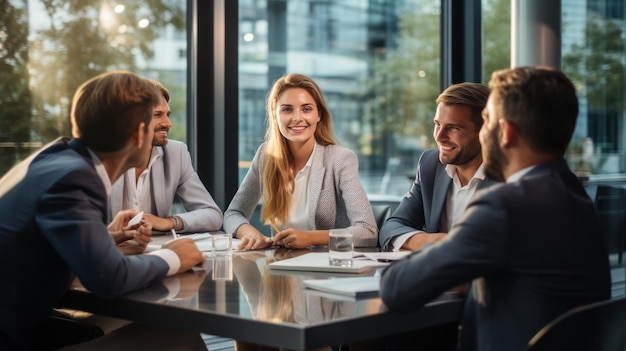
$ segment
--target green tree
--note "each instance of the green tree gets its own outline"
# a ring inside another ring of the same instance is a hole
[[[483,60],[482,81],[486,84],[490,79],[493,71],[510,67],[511,60],[510,55],[510,48],[511,6],[511,0],[482,0],[483,8],[483,54],[482,56]]]
[[[28,33],[28,22],[27,13],[24,8],[17,7],[10,0],[0,0],[0,6],[3,10],[0,14],[0,77],[0,107],[0,158],[0,176],[8,170],[19,160],[26,156],[31,151],[27,146],[30,139],[32,98],[29,89],[29,74],[27,69],[28,55],[27,37]]]
[[[622,110],[624,105],[625,79],[625,39],[622,27],[623,24],[611,18],[605,18],[592,12],[588,15],[585,28],[583,44],[573,44],[567,54],[563,55],[562,64],[565,72],[577,85],[580,90],[579,94],[587,100],[590,108],[602,108]]]
[[[396,45],[387,45],[387,49],[371,60],[372,72],[363,84],[364,88],[364,121],[366,132],[362,134],[361,144],[369,144],[372,155],[397,155],[403,152],[404,145],[400,145],[395,141],[408,140],[416,143],[411,147],[419,149],[419,138],[432,134],[432,121],[436,98],[439,92],[440,58],[439,12],[441,8],[432,5],[433,1],[419,0],[415,2],[418,11],[400,13]]]
[[[153,41],[165,27],[171,26],[176,30],[183,30],[185,26],[185,15],[184,2],[172,0],[142,0],[126,2],[124,6],[96,0],[40,0],[46,16],[38,21],[49,25],[34,31],[34,38],[31,42],[31,54],[29,66],[34,97],[33,116],[34,128],[32,133],[35,138],[46,141],[61,135],[70,135],[69,111],[73,93],[82,82],[96,75],[109,70],[123,69],[137,72],[144,67],[137,67],[137,56],[149,61],[154,55]]]
[[[624,93],[626,89],[626,75],[625,40],[623,28],[623,23],[612,18],[607,18],[591,11],[587,16],[584,32],[584,39],[579,43],[572,44],[563,56],[562,63],[562,69],[573,81],[577,88],[579,97],[587,103],[588,118],[593,118],[591,112],[598,118],[592,122],[596,125],[606,124],[607,134],[595,135],[596,152],[614,152],[624,147],[613,133],[616,125],[622,125],[615,118],[622,121],[624,110]],[[575,165],[582,156],[583,151],[584,136],[578,135],[570,142],[569,155],[570,161]]]

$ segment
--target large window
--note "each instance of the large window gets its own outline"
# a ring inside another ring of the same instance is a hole
[[[238,157],[225,162],[238,162],[241,178],[258,145],[263,141],[265,126],[265,97],[273,81],[286,72],[299,72],[312,76],[323,89],[333,114],[338,141],[359,154],[361,177],[368,193],[400,196],[408,189],[419,153],[425,148],[433,146],[432,123],[436,96],[441,90],[441,0],[238,0],[238,72],[239,100]],[[160,81],[170,90],[173,126],[170,138],[187,141],[187,118],[198,118],[189,114],[188,97],[198,93],[187,86],[188,76],[196,72],[187,68],[188,43],[186,8],[200,0],[172,0],[119,2],[71,2],[61,6],[49,0],[0,0],[3,9],[0,18],[0,175],[35,149],[61,135],[69,135],[69,108],[72,94],[81,82],[99,73],[114,69],[127,69]],[[626,126],[624,119],[626,88],[626,25],[624,0],[562,0],[562,68],[577,84],[581,105],[579,122],[567,156],[571,168],[594,181],[623,180],[626,170]],[[482,82],[488,81],[491,71],[510,66],[511,0],[482,0]],[[208,150],[197,150],[199,162],[206,162]],[[206,132],[189,129],[193,134]]]
[[[338,141],[358,154],[362,181],[368,193],[398,196],[406,192],[413,177],[418,156],[425,147],[433,146],[432,125],[436,97],[440,91],[440,0],[298,0],[276,1],[269,0],[241,1],[239,6],[240,25],[239,48],[239,149],[240,179],[244,175],[256,149],[263,140],[265,129],[265,97],[273,82],[284,73],[301,73],[311,76],[321,87],[329,104]]]
[[[17,1],[0,0],[2,11],[0,17],[0,107],[0,175],[34,150],[59,136],[70,136],[69,110],[72,96],[79,84],[102,72],[119,69],[130,70],[144,77],[158,80],[170,90],[173,127],[170,131],[170,138],[186,140],[186,78],[187,74],[186,5],[185,0],[175,0],[115,2],[110,1],[92,2],[72,2],[59,6],[58,2],[45,0]]]
[[[624,180],[626,149],[626,126],[624,119],[626,108],[626,12],[626,0],[562,0],[562,68],[574,81],[579,91],[580,110],[577,128],[569,149],[568,160],[571,168],[581,175],[589,176],[591,181],[601,182],[606,181]]]

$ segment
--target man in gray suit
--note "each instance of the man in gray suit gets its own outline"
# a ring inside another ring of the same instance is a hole
[[[379,243],[382,249],[387,251],[416,250],[427,244],[443,239],[450,228],[462,214],[470,197],[479,189],[495,183],[493,180],[486,178],[483,171],[481,150],[478,134],[483,122],[481,114],[489,94],[489,90],[485,85],[477,83],[462,83],[452,85],[442,92],[436,100],[438,104],[434,120],[435,125],[433,135],[439,149],[431,149],[424,151],[418,162],[414,184],[391,216],[382,226],[379,235]]]
[[[153,143],[147,162],[129,170],[113,184],[111,196],[111,213],[115,214],[124,209],[137,209],[145,212],[144,219],[152,224],[154,230],[167,231],[173,229],[180,232],[200,232],[217,231],[222,227],[223,214],[203,184],[193,168],[190,155],[187,146],[181,142],[167,139],[167,134],[172,125],[169,117],[171,112],[169,105],[170,96],[169,91],[158,82],[150,81],[161,90],[162,99],[160,104],[153,110],[153,118],[155,122]],[[180,200],[185,212],[172,215],[172,209],[175,199]]]
[[[524,350],[534,334],[560,314],[577,306],[610,298],[610,276],[607,247],[594,205],[580,182],[567,166],[564,156],[575,127],[578,113],[578,102],[574,85],[563,73],[555,69],[538,67],[519,67],[494,72],[489,84],[492,90],[483,114],[484,122],[480,135],[486,175],[506,182],[478,191],[468,205],[462,218],[454,225],[445,239],[427,247],[386,268],[381,277],[381,298],[390,310],[398,311],[419,308],[448,289],[473,280],[463,316],[460,340],[461,350]]]

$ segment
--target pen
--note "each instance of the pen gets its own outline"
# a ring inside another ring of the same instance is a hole
[[[171,231],[173,238],[176,239],[178,238],[178,236],[174,228],[172,228]]]

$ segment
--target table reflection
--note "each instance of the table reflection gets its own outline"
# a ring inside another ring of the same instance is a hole
[[[357,308],[357,301],[349,298],[315,295],[304,290],[302,282],[307,279],[326,279],[328,274],[318,274],[311,272],[293,272],[270,270],[269,264],[275,261],[293,257],[310,252],[306,250],[298,250],[276,249],[271,256],[257,252],[252,252],[235,256],[233,260],[233,269],[254,319],[272,322],[288,322],[302,324],[309,324],[317,322],[355,315]]]
[[[380,298],[353,298],[303,289],[303,281],[309,279],[330,279],[334,277],[356,276],[356,274],[297,271],[281,271],[269,268],[269,263],[327,249],[323,247],[300,250],[273,249],[243,252],[233,252],[233,256],[221,262],[210,255],[202,266],[164,279],[159,283],[136,292],[113,299],[103,298],[88,292],[80,285],[76,286],[67,293],[59,306],[169,328],[175,328],[223,336],[255,345],[266,345],[295,350],[309,350],[406,331],[409,324],[413,329],[459,320],[464,302],[457,298],[447,301],[434,301],[425,308],[405,313],[390,313],[384,311],[384,306]],[[358,275],[373,275],[377,273],[376,268]]]

